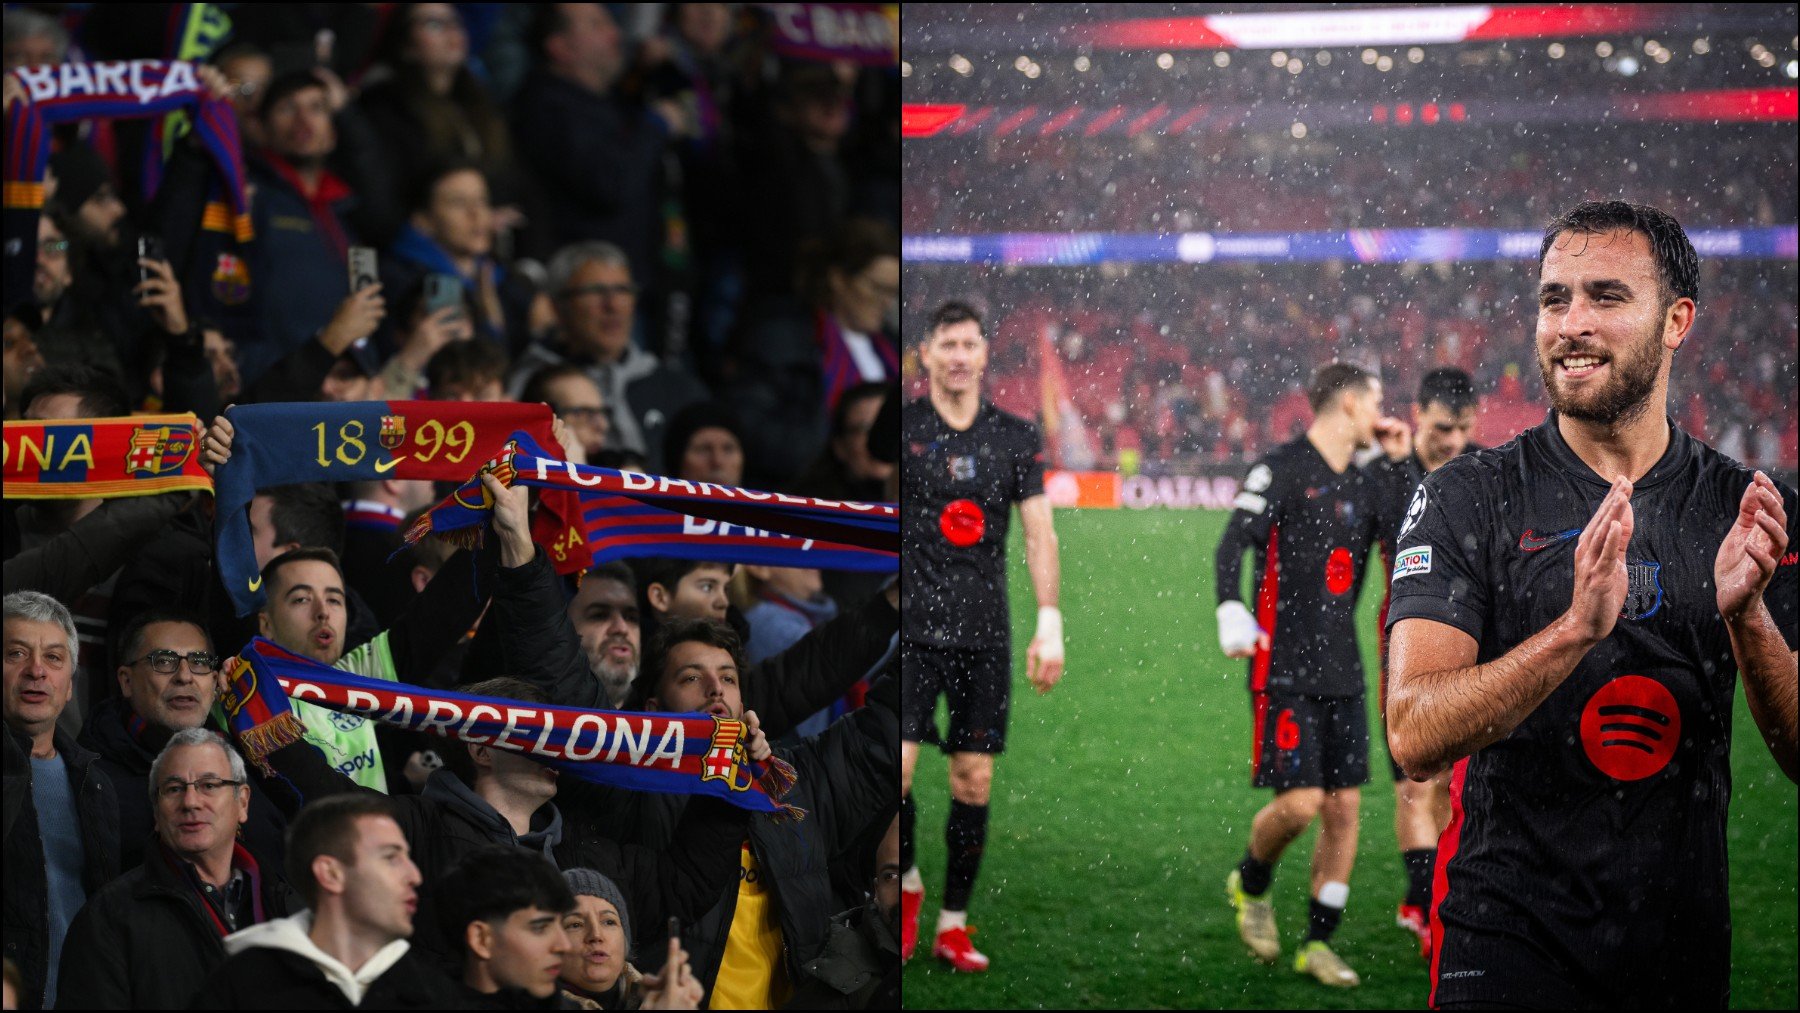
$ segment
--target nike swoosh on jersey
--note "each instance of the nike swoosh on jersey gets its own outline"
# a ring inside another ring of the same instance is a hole
[[[1523,551],[1530,552],[1537,551],[1581,533],[1580,527],[1546,536],[1535,536],[1533,530],[1529,529],[1520,535],[1519,548]]]

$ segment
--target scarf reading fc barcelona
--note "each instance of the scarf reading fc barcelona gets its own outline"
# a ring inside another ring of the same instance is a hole
[[[697,713],[676,714],[614,711],[567,707],[431,689],[361,677],[325,666],[258,637],[223,667],[229,689],[220,697],[229,725],[250,758],[268,773],[267,756],[301,740],[301,730],[288,705],[291,698],[412,730],[432,732],[527,754],[574,777],[623,788],[664,793],[714,795],[742,808],[801,818],[805,811],[779,801],[794,784],[794,768],[776,756],[761,764],[747,757],[748,729],[742,721]]]
[[[192,109],[195,130],[223,180],[231,230],[241,243],[252,238],[243,156],[234,113],[227,100],[214,98],[199,81],[195,63],[186,61],[132,60],[23,67],[10,72],[24,87],[25,96],[7,111],[4,172],[4,280],[6,293],[29,293],[35,266],[37,219],[45,199],[44,172],[51,150],[51,127],[76,120],[159,117],[179,109]]]
[[[246,510],[257,490],[285,484],[403,479],[462,482],[473,467],[500,449],[515,430],[524,430],[543,443],[559,448],[551,434],[552,413],[544,404],[413,401],[237,405],[225,414],[234,426],[231,458],[216,471],[217,558],[222,577],[239,616],[255,610],[264,598]],[[547,546],[559,572],[577,572],[586,560],[581,551],[569,551],[571,539],[579,547],[578,512],[573,493],[546,496],[533,525],[533,539]]]
[[[490,472],[504,485],[524,484],[543,488],[580,490],[587,547],[596,562],[642,555],[773,566],[887,572],[897,570],[898,514],[893,505],[833,501],[579,465],[550,456],[525,432],[515,432],[500,453],[482,465],[477,475],[426,514],[404,536],[409,544],[430,533],[460,544],[474,545],[493,505],[479,478]]]

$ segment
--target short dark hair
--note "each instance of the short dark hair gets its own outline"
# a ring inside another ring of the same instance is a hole
[[[207,644],[207,651],[213,651],[212,640],[205,624],[196,613],[179,607],[153,607],[135,615],[126,624],[117,642],[118,648],[117,662],[122,665],[129,659],[134,659],[141,654],[146,631],[149,626],[164,623],[178,623],[190,625],[199,629]]]
[[[272,602],[274,587],[273,579],[280,569],[292,563],[304,561],[315,561],[324,562],[332,566],[342,578],[343,569],[339,556],[331,549],[318,546],[303,546],[277,555],[264,566],[261,576],[263,586]]]
[[[526,32],[527,51],[534,57],[543,56],[546,42],[551,38],[568,30],[569,24],[567,15],[562,9],[562,5],[557,3],[542,3],[533,6],[533,13]]]
[[[491,194],[491,184],[483,168],[475,160],[458,156],[439,160],[430,164],[412,180],[408,194],[407,212],[419,212],[429,208],[435,196],[435,192],[439,184],[450,176],[466,172],[473,172],[481,176],[489,185]]]
[[[899,240],[892,228],[878,219],[852,218],[827,235],[810,241],[802,248],[798,273],[799,291],[814,306],[826,305],[831,296],[830,273],[835,270],[846,278],[859,274],[881,257],[899,257]]]
[[[1361,367],[1346,362],[1333,362],[1322,367],[1315,372],[1309,384],[1307,394],[1310,407],[1316,416],[1342,392],[1355,388],[1367,389],[1374,379],[1374,375]]]
[[[565,362],[546,366],[530,374],[523,387],[517,400],[526,403],[549,403],[548,388],[551,383],[557,380],[567,378],[582,378],[594,382],[584,366],[570,362]],[[595,382],[595,387],[599,390],[599,385]],[[558,406],[552,405],[553,410]]]
[[[851,408],[857,403],[866,399],[880,400],[886,397],[890,384],[878,381],[864,381],[846,388],[840,396],[832,414],[831,427],[831,434],[834,438],[843,434],[847,426]]]
[[[637,589],[637,576],[630,566],[621,561],[616,560],[595,565],[582,576],[583,581],[601,580],[618,582],[635,596]]]
[[[1466,409],[1476,407],[1478,400],[1473,379],[1468,373],[1456,367],[1446,366],[1431,370],[1421,380],[1415,403],[1422,409],[1436,402],[1454,415]]]
[[[67,394],[79,395],[82,417],[91,418],[125,417],[129,412],[127,395],[119,381],[111,375],[77,361],[44,365],[34,373],[21,392],[19,408],[25,410],[39,397]]]
[[[463,950],[466,928],[472,921],[503,921],[517,911],[534,907],[560,916],[576,908],[575,898],[558,869],[541,854],[515,846],[485,845],[469,852],[437,882],[435,893],[439,906],[440,925],[453,946]]]
[[[542,704],[550,702],[544,691],[534,684],[514,677],[501,676],[458,687],[458,691],[472,695],[506,698],[527,703]],[[473,788],[475,779],[475,767],[466,741],[456,736],[432,733],[438,738],[433,747],[443,761],[444,767],[469,787]]]
[[[318,885],[310,868],[318,855],[330,855],[347,864],[354,864],[358,833],[355,821],[366,816],[393,817],[392,809],[387,796],[366,792],[351,792],[320,798],[304,806],[289,826],[286,836],[285,870],[290,886],[297,890],[310,908],[316,908],[319,897]]]
[[[256,495],[269,497],[272,501],[270,518],[275,530],[275,544],[297,543],[303,546],[328,548],[334,552],[340,551],[343,544],[345,528],[343,508],[332,486],[323,482],[282,485],[258,490]]]
[[[1648,239],[1657,273],[1663,309],[1682,297],[1698,301],[1699,262],[1697,253],[1679,222],[1667,213],[1648,205],[1618,200],[1604,201],[1585,201],[1554,219],[1546,227],[1540,247],[1539,262],[1540,273],[1547,253],[1559,235],[1565,232],[1599,235],[1622,229],[1638,232]]]
[[[646,701],[660,694],[660,684],[668,658],[674,648],[684,643],[697,642],[727,650],[742,676],[748,667],[741,640],[733,627],[715,620],[679,618],[666,621],[657,628],[643,654],[638,675],[634,680],[627,701],[627,709],[642,709]]]
[[[649,586],[653,584],[661,585],[672,594],[681,580],[687,575],[704,566],[723,567],[729,571],[733,564],[712,560],[660,557],[641,557],[633,561],[633,568],[638,578],[638,591],[647,596]]]
[[[325,89],[325,84],[314,72],[312,68],[308,67],[288,71],[275,76],[265,90],[258,109],[258,116],[266,121],[271,112],[280,101],[298,92],[311,88]]]
[[[444,346],[428,360],[425,371],[427,382],[433,396],[438,398],[445,389],[453,385],[463,386],[498,380],[504,383],[508,365],[507,354],[498,344],[481,338],[475,338],[470,340],[454,341]]]
[[[925,335],[927,343],[941,328],[965,322],[974,322],[985,338],[985,328],[980,314],[969,304],[959,301],[950,301],[943,304],[931,315]]]

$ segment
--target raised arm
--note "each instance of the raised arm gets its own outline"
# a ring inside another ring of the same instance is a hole
[[[1568,676],[1589,650],[1611,633],[1628,589],[1625,553],[1633,528],[1629,482],[1621,477],[1612,488],[1579,538],[1575,559],[1574,594],[1567,612],[1496,660],[1477,665],[1478,644],[1472,636],[1452,626],[1424,618],[1402,618],[1392,627],[1388,708],[1389,745],[1395,761],[1415,780],[1426,780],[1458,760],[1512,733]]]
[[[1770,585],[1791,541],[1787,529],[1789,520],[1779,492],[1772,480],[1759,470],[1742,496],[1738,516],[1715,557],[1715,582],[1718,607],[1726,625],[1752,717],[1781,770],[1793,781],[1800,766],[1800,676],[1800,659],[1783,634],[1767,598],[1778,594],[1791,628],[1794,613],[1793,572],[1787,573],[1784,587],[1771,591]]]

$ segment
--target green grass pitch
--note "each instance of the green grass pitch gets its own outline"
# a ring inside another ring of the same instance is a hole
[[[1423,1008],[1427,993],[1426,970],[1409,935],[1392,924],[1405,879],[1392,834],[1393,793],[1381,745],[1372,742],[1373,781],[1364,791],[1358,860],[1336,948],[1364,979],[1359,990],[1333,991],[1295,974],[1287,961],[1304,930],[1308,863],[1315,830],[1295,842],[1277,872],[1273,891],[1285,958],[1273,968],[1255,964],[1238,940],[1221,882],[1243,851],[1250,818],[1270,795],[1248,786],[1249,710],[1244,663],[1220,655],[1214,626],[1213,553],[1227,515],[1212,511],[1057,511],[1069,675],[1048,697],[1038,697],[1024,679],[1024,652],[1036,615],[1016,523],[1010,555],[1016,677],[1008,749],[996,768],[988,848],[969,914],[977,945],[994,961],[987,974],[955,975],[928,953],[943,883],[946,762],[934,749],[923,751],[915,777],[918,859],[927,888],[919,951],[904,973],[908,1008]],[[1733,749],[1734,796],[1728,825],[1734,923],[1732,1005],[1744,1008],[1797,1008],[1796,789],[1779,771],[1755,731],[1739,690]],[[1365,582],[1359,635],[1373,688],[1379,577]],[[1378,729],[1371,692],[1371,731]]]

